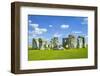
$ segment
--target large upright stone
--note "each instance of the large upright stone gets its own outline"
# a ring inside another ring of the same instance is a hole
[[[83,36],[83,48],[87,47],[86,46],[85,38]]]
[[[71,48],[76,48],[77,46],[77,38],[73,35],[69,35],[68,38],[68,47]]]
[[[64,48],[76,48],[77,46],[77,40],[76,36],[73,35],[69,35],[68,38],[63,38],[63,39],[62,43]]]
[[[40,50],[43,44],[43,40],[40,38],[38,38],[39,46],[39,48]]]
[[[32,49],[38,49],[38,40],[34,38],[32,40]]]
[[[45,42],[43,40],[42,43],[40,50],[45,50]]]
[[[69,38],[63,38],[62,41],[62,46],[67,49],[69,44]]]
[[[82,36],[78,36],[77,41],[78,45],[76,46],[79,48],[85,48],[85,38]]]
[[[58,49],[59,47],[59,42],[58,37],[55,37],[51,39],[51,48],[54,49]]]

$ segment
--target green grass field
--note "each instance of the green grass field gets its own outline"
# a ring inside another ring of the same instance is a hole
[[[88,52],[87,48],[76,48],[78,49],[73,49],[59,50],[33,50],[29,49],[28,52],[28,59],[29,61],[36,60],[49,60],[62,59],[73,59],[86,58],[88,57]]]

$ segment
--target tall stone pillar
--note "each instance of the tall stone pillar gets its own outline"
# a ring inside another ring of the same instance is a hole
[[[38,47],[36,39],[33,38],[32,41],[32,49],[38,49]]]
[[[83,48],[85,48],[85,38],[83,36]]]
[[[77,39],[77,47],[80,48],[85,48],[85,38],[81,36],[80,35]]]
[[[39,45],[39,49],[41,49],[43,42],[44,41],[40,38],[38,39]]]

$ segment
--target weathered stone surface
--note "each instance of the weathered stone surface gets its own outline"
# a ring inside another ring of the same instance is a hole
[[[62,44],[59,43],[58,37],[53,37],[49,42],[45,40],[41,39],[43,38],[39,38],[37,39],[33,38],[32,43],[32,48],[35,49],[45,50],[48,49],[46,50],[50,49],[54,49],[57,50],[62,49],[62,50],[70,48],[85,48],[86,46],[85,38],[81,36],[76,37],[75,35],[70,35],[67,37],[62,39]]]
[[[58,49],[59,47],[59,42],[58,37],[55,37],[51,39],[51,48],[54,49]]]
[[[34,38],[33,37],[32,44],[32,48],[34,49],[38,49],[38,40]]]
[[[76,48],[77,46],[77,38],[73,35],[69,35],[68,38],[63,38],[63,47],[66,48]]]
[[[85,44],[86,46],[85,39],[85,38],[81,36],[77,36],[79,37],[77,38],[78,42],[77,41],[78,45],[77,47],[80,48],[85,48],[86,47]]]
[[[70,34],[67,38],[63,38],[62,43],[64,48],[85,48],[86,47],[85,38],[81,36],[75,37],[77,36],[71,35]]]

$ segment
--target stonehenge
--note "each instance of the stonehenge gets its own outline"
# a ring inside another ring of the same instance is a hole
[[[68,37],[62,38],[62,44],[60,44],[58,37],[54,37],[49,41],[44,40],[41,38],[35,39],[34,37],[32,40],[32,49],[46,50],[47,48],[48,50],[51,49],[58,50],[63,49],[61,50],[65,49],[76,48],[85,48],[86,46],[86,41],[84,37],[82,36],[77,36],[77,37],[74,35],[68,35]]]

